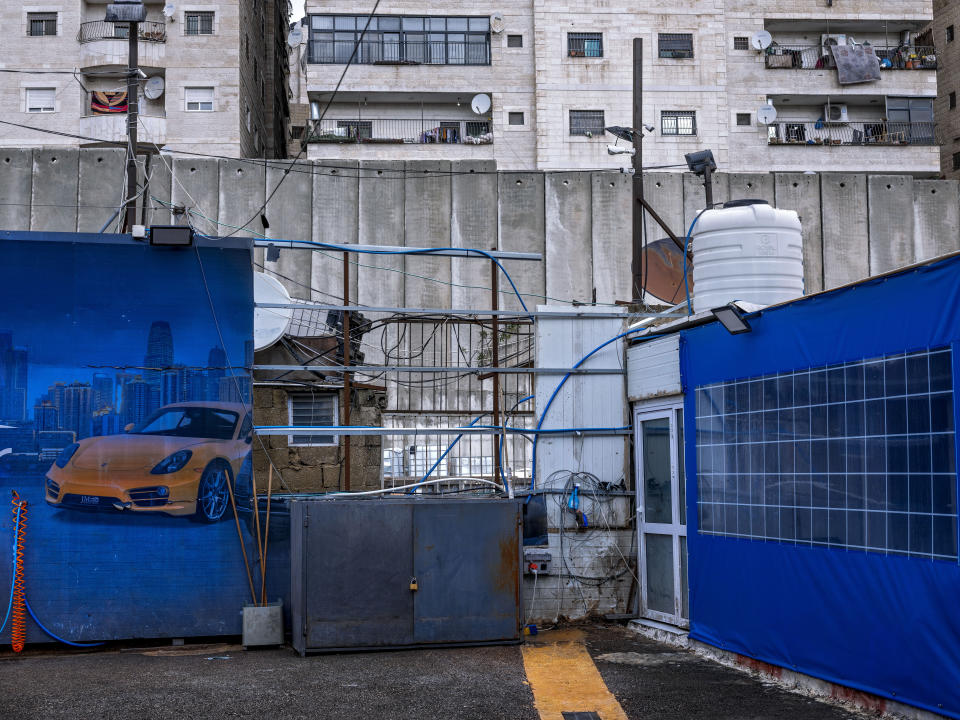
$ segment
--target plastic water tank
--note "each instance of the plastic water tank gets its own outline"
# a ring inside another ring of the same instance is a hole
[[[742,200],[726,203],[722,208],[705,211],[698,220],[692,236],[693,268],[693,303],[695,311],[709,310],[737,300],[766,306],[797,298],[803,294],[803,263],[801,225],[797,212],[773,208],[763,200]]]

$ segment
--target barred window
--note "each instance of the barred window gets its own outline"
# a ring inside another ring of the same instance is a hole
[[[738,36],[734,38],[733,50],[750,50],[749,37],[743,36]]]
[[[57,35],[57,12],[29,12],[27,15],[28,25],[27,32],[29,36],[53,36]]]
[[[188,35],[213,35],[214,12],[188,12],[186,15],[186,25],[185,33]]]
[[[570,110],[569,116],[570,126],[570,136],[583,136],[592,137],[601,135],[604,131],[604,111],[600,110]]]
[[[337,393],[303,392],[288,394],[288,408],[290,425],[297,427],[327,427],[336,425],[338,416],[338,400]],[[339,441],[338,436],[329,434],[288,435],[288,444],[292,446],[328,446],[337,445]]]
[[[572,57],[603,57],[603,52],[602,33],[569,33],[567,37],[568,41],[568,55]]]
[[[658,38],[659,58],[693,58],[694,56],[692,33],[659,33]]]
[[[696,116],[695,111],[661,111],[661,135],[686,136],[692,136],[696,135]]]
[[[736,122],[737,126],[751,126],[751,113],[736,113]]]

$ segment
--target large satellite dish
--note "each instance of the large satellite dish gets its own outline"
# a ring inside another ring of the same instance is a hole
[[[292,48],[296,48],[301,44],[303,37],[303,32],[300,24],[296,24],[288,35],[287,44]]]
[[[490,28],[493,33],[498,33],[502,32],[505,26],[505,20],[502,12],[495,12],[491,15],[490,22]]]
[[[269,308],[255,307],[260,304],[288,304],[292,302],[289,294],[281,283],[276,279],[262,272],[255,272],[253,285],[255,306],[254,311],[254,350],[260,350],[270,347],[280,339],[288,330],[293,313],[293,308]]]
[[[152,76],[145,81],[144,86],[144,95],[151,100],[155,100],[163,95],[165,88],[165,82],[162,76]]]
[[[751,37],[750,41],[751,45],[755,50],[760,51],[767,49],[772,44],[772,35],[767,30],[761,30],[754,33]]]
[[[645,294],[665,304],[671,305],[683,302],[686,296],[683,269],[683,253],[670,238],[653,241],[643,248],[644,264],[644,286]],[[693,281],[692,274],[688,265],[687,278],[691,295],[693,291]]]
[[[483,94],[481,93],[474,96],[471,101],[471,107],[473,112],[478,115],[484,115],[490,111],[491,105],[491,100],[489,95]]]
[[[770,125],[777,119],[777,109],[772,105],[767,104],[760,107],[757,111],[757,120],[764,125]]]
[[[174,17],[175,11],[175,5],[172,3],[167,3],[164,7],[162,12],[165,17],[170,18]]]

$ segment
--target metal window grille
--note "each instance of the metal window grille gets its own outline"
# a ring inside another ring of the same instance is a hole
[[[524,125],[525,121],[524,112],[508,112],[508,121],[509,125],[516,126],[520,126]]]
[[[686,136],[691,136],[696,135],[696,116],[695,111],[661,111],[661,135]]]
[[[488,121],[465,121],[466,136],[471,137],[479,137],[488,134],[490,131],[490,126]]]
[[[658,36],[658,49],[660,58],[694,58],[693,39],[692,34],[688,33],[660,33]]]
[[[186,14],[186,35],[209,35],[213,34],[214,12],[191,12]]]
[[[604,131],[604,111],[600,110],[570,110],[570,136],[600,136]]]
[[[569,33],[567,37],[568,41],[568,55],[572,57],[603,57],[603,52],[602,33]]]
[[[523,35],[507,35],[507,46],[510,48],[523,48]]]
[[[55,111],[55,100],[56,92],[54,88],[28,88],[26,91],[26,98],[27,112],[34,113],[46,113]]]
[[[372,121],[337,121],[337,128],[346,129],[349,137],[356,139],[368,139],[373,137]]]
[[[336,393],[303,393],[288,393],[288,405],[290,424],[297,427],[326,426],[333,426],[337,424],[338,412],[338,401]],[[309,435],[288,435],[288,444],[292,446],[329,446],[338,444],[339,438],[335,435]]]
[[[57,12],[50,13],[32,12],[27,14],[28,22],[28,36],[55,36],[57,33]]]
[[[751,123],[751,113],[736,113],[736,122],[737,126],[749,126]]]
[[[734,50],[750,50],[749,38],[745,36],[735,36],[734,39]]]

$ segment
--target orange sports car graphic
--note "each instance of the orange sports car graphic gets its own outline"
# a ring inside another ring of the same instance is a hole
[[[229,492],[251,447],[252,419],[247,408],[239,403],[211,402],[183,402],[161,407],[137,426],[129,426],[124,434],[85,438],[63,449],[47,473],[45,480],[47,504],[57,507],[94,510],[128,510],[139,513],[158,513],[195,516],[199,521],[216,522],[225,516],[229,503]]]

